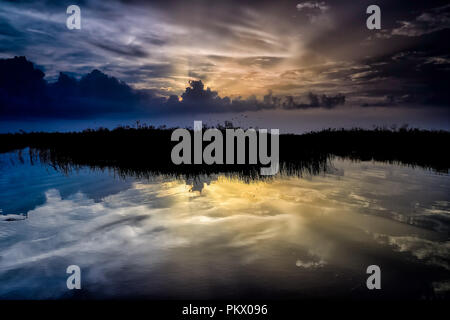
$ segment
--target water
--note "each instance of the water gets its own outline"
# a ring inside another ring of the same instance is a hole
[[[66,175],[44,164],[18,161],[17,154],[0,154],[0,299],[94,299],[117,298],[178,299],[258,298],[277,299],[341,298],[362,299],[448,299],[450,287],[449,196],[450,176],[418,168],[373,162],[352,162],[335,158],[328,173],[299,177],[279,176],[271,180],[245,182],[240,179],[218,175],[198,177],[195,181],[157,176],[151,179],[119,178],[112,173],[83,168]],[[68,290],[66,286],[66,267],[77,264],[82,269],[82,290]],[[380,266],[382,289],[369,291],[366,287],[366,267],[374,264]]]

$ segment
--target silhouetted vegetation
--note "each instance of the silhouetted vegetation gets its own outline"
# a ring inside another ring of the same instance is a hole
[[[200,174],[221,173],[237,175],[249,179],[259,177],[259,165],[174,165],[171,160],[171,151],[176,142],[170,140],[173,129],[148,127],[144,125],[139,125],[135,128],[121,127],[111,130],[102,128],[94,130],[89,129],[81,132],[59,133],[46,133],[42,132],[9,134],[0,134],[0,153],[29,148],[30,159],[40,161],[65,172],[85,166],[97,169],[112,169],[121,176],[129,175],[144,177],[156,174],[194,176]],[[287,134],[280,135],[280,166],[282,174],[293,175],[300,175],[304,172],[315,174],[326,171],[332,157],[340,157],[353,160],[372,160],[416,166],[448,173],[449,165],[449,156],[445,149],[448,144],[450,133],[446,131],[432,131],[402,128],[397,130],[377,128],[373,130],[356,129],[348,130],[327,130],[299,135]],[[209,142],[203,142],[204,147]]]

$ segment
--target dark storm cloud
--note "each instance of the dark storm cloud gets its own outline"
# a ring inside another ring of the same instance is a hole
[[[136,97],[132,89],[126,84],[95,70],[78,80],[65,74],[60,74],[57,82],[50,84],[44,80],[44,73],[23,57],[16,57],[12,59],[0,59],[0,115],[5,118],[9,117],[16,118],[50,117],[63,118],[86,117],[96,114],[122,112],[128,111],[128,104],[135,104]]]
[[[47,83],[44,79],[45,74],[24,57],[16,57],[12,59],[0,59],[0,116],[7,118],[31,118],[35,117],[56,118],[87,118],[92,116],[122,114],[141,116],[156,114],[160,115],[176,113],[211,113],[252,111],[268,109],[289,109],[332,108],[345,103],[345,96],[339,94],[335,96],[319,95],[310,92],[307,96],[309,103],[295,101],[299,99],[291,96],[281,97],[275,96],[270,93],[260,100],[253,96],[245,99],[239,98],[221,97],[218,92],[206,87],[201,80],[196,81],[192,80],[181,96],[172,95],[168,98],[161,97],[153,90],[137,90],[132,88],[127,84],[96,69],[78,79],[65,73],[60,73],[57,81],[53,83]]]

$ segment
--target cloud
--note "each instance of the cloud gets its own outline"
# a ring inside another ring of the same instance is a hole
[[[128,45],[113,43],[107,43],[106,41],[101,43],[93,42],[92,44],[97,47],[102,49],[110,53],[112,53],[121,56],[131,57],[144,58],[149,56],[149,53],[145,50],[139,46],[135,45]]]
[[[285,100],[280,102],[283,109],[305,109],[323,107],[329,109],[336,107],[336,106],[345,104],[345,96],[341,94],[334,96],[328,96],[324,94],[320,95],[317,95],[311,92],[309,92],[307,97],[310,103],[302,103],[296,102],[292,96],[288,96],[283,99]]]
[[[392,31],[392,35],[398,35],[412,37],[416,37],[442,30],[450,28],[450,5],[446,5],[441,7],[435,8],[418,16],[412,21],[399,21],[400,27],[394,28]]]
[[[254,96],[244,99],[239,97],[233,99],[227,96],[221,97],[218,92],[206,87],[201,80],[190,80],[182,96],[171,95],[167,98],[160,96],[152,90],[132,88],[127,84],[96,69],[78,79],[66,73],[60,73],[57,81],[53,83],[47,83],[44,79],[45,74],[24,57],[16,57],[11,59],[0,59],[0,114],[5,117],[19,118],[23,119],[37,117],[60,118],[88,118],[100,115],[116,115],[120,114],[135,117],[154,114],[189,113],[212,113],[253,111],[267,109],[292,109],[325,108],[329,109],[345,103],[345,96],[341,94],[331,96],[324,94],[318,95],[310,92],[307,96],[308,103],[298,102],[301,97],[285,96],[274,96],[271,91],[263,100],[259,100]]]
[[[416,51],[400,51],[378,59],[371,59],[366,61],[367,68],[362,72],[358,72],[352,75],[355,84],[366,87],[364,95],[373,97],[376,101],[365,101],[363,106],[395,106],[422,105],[441,106],[448,107],[450,104],[450,95],[448,91],[445,87],[447,81],[450,77],[450,60],[446,51],[442,52],[437,48],[429,47],[424,45]]]
[[[321,24],[329,24],[329,21],[325,18],[324,17],[324,13],[329,10],[330,7],[324,2],[318,2],[306,1],[308,2],[303,2],[296,5],[297,11],[306,15],[306,16],[312,24],[320,23]]]
[[[341,94],[333,96],[328,96],[325,94],[319,95],[309,92],[306,97],[282,96],[275,96],[271,91],[260,100],[253,96],[243,99],[239,97],[234,99],[227,97],[220,97],[217,92],[205,87],[201,80],[194,80],[189,82],[190,87],[186,88],[186,90],[181,96],[182,100],[180,102],[176,96],[170,98],[172,104],[169,106],[178,112],[185,110],[189,110],[192,112],[237,112],[276,109],[298,109],[321,108],[331,109],[339,105],[345,104],[345,96]],[[304,103],[298,100],[307,99],[309,102]]]
[[[1,72],[0,79],[0,114],[6,117],[11,116],[25,119],[35,117],[55,117],[60,118],[87,117],[95,114],[125,112],[132,110],[137,104],[138,96],[135,91],[126,84],[114,78],[95,70],[78,80],[65,74],[60,74],[57,82],[50,84],[44,80],[44,73],[38,69],[24,57],[16,57],[12,59],[0,59],[0,68]]]
[[[322,12],[328,11],[329,7],[325,2],[319,2],[305,1],[307,2],[303,2],[296,5],[297,10],[300,11],[307,9],[317,9]]]
[[[203,1],[188,4],[181,1],[122,1],[113,0],[101,3],[87,0],[80,4],[82,11],[82,29],[73,33],[65,28],[65,13],[60,4],[51,1],[39,2],[9,2],[0,9],[0,20],[10,19],[9,24],[26,35],[28,39],[20,39],[12,34],[8,35],[8,41],[1,42],[5,56],[23,55],[45,66],[47,77],[53,81],[57,79],[59,71],[69,70],[79,76],[93,69],[99,69],[140,88],[165,90],[170,94],[180,94],[184,89],[187,80],[191,77],[213,83],[215,88],[227,95],[239,96],[262,95],[277,81],[274,75],[282,73],[283,64],[291,64],[290,57],[295,57],[299,51],[293,41],[298,36],[292,20],[284,19],[284,6],[267,7],[274,5],[269,1],[262,1],[258,5],[236,1],[222,2],[212,7]],[[126,69],[137,70],[149,65],[168,65],[172,68],[160,77],[155,77],[148,72],[130,73]],[[252,77],[252,81],[243,86],[240,80]],[[213,57],[221,57],[220,62]],[[291,5],[290,11],[296,8]],[[15,46],[20,43],[21,49]]]
[[[331,108],[341,104],[337,93],[345,94],[345,104],[350,105],[372,104],[372,97],[381,102],[389,95],[395,96],[396,105],[418,103],[446,105],[447,101],[443,84],[448,80],[447,63],[449,46],[444,40],[448,34],[449,28],[417,36],[399,36],[390,34],[398,26],[396,20],[409,21],[426,32],[447,25],[447,9],[437,8],[434,2],[424,3],[413,2],[389,5],[390,14],[382,16],[385,29],[375,33],[366,29],[360,13],[365,11],[364,6],[353,1],[302,1],[292,3],[263,0],[256,4],[246,1],[222,1],[212,6],[203,1],[188,3],[179,0],[159,1],[123,1],[113,0],[105,2],[87,0],[80,3],[82,11],[82,30],[72,31],[65,27],[66,15],[59,2],[51,1],[9,1],[0,7],[0,57],[24,56],[38,63],[49,83],[57,81],[61,71],[78,79],[96,69],[124,82],[131,87],[140,102],[128,105],[130,112],[145,112],[162,113],[195,111],[256,110],[281,108],[301,109],[312,108]],[[187,102],[178,103],[173,97],[168,105],[159,102],[184,93],[189,80],[201,81],[214,89],[220,98],[187,107]],[[397,52],[406,52],[412,59],[417,51],[424,52],[423,62],[405,64],[405,60],[396,64],[388,58]],[[100,113],[98,108],[84,110],[72,111],[72,116]],[[264,103],[264,97],[271,89],[279,102]],[[310,102],[309,92],[319,96],[319,103]],[[386,63],[385,67],[367,63],[368,57],[375,62]],[[382,7],[388,3],[383,0],[378,4]],[[118,106],[113,107],[119,111],[125,109]]]
[[[333,87],[333,94],[323,92],[329,86],[319,87],[317,91],[301,92],[295,95],[285,94],[275,95],[272,90],[260,99],[253,95],[246,98],[222,95],[217,91],[206,86],[202,80],[189,80],[182,95],[169,94],[160,89],[139,89],[104,73],[96,69],[77,78],[69,73],[60,73],[56,82],[48,82],[44,80],[45,74],[22,56],[11,59],[0,59],[0,68],[2,72],[0,78],[0,114],[6,118],[22,119],[41,118],[87,119],[100,116],[134,118],[152,115],[222,113],[271,110],[333,109],[348,103],[347,95],[339,92],[340,86]],[[424,52],[405,52],[401,51],[383,59],[367,61],[364,65],[351,64],[317,69],[319,74],[326,72],[328,78],[350,83],[361,91],[358,95],[352,94],[350,103],[365,107],[383,106],[388,107],[414,105],[448,105],[450,98],[447,91],[442,89],[446,84],[439,80],[448,77],[446,69],[449,60],[447,56],[431,56]],[[141,72],[156,76],[170,71],[170,66],[146,66],[141,69],[121,70],[124,74]],[[286,77],[301,77],[306,71],[299,69],[284,75]],[[108,68],[117,70],[113,65]]]

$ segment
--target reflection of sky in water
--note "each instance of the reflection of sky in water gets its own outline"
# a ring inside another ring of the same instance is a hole
[[[415,297],[448,294],[450,277],[449,208],[449,175],[438,175],[424,170],[377,163],[334,161],[335,170],[329,174],[304,178],[280,177],[271,181],[246,183],[220,176],[208,179],[201,192],[191,190],[192,186],[181,180],[157,178],[151,181],[119,180],[105,173],[82,170],[67,177],[43,166],[8,165],[3,155],[0,171],[0,206],[4,215],[0,225],[0,298],[53,298],[79,296],[96,298],[117,297],[180,298],[229,298],[252,297],[270,298],[347,297],[369,297],[373,295],[389,298]],[[366,266],[379,264],[382,271],[382,293],[369,292],[365,287]],[[72,263],[82,268],[82,291],[67,291],[65,268]],[[27,213],[27,220],[7,221],[19,218],[10,214]]]

